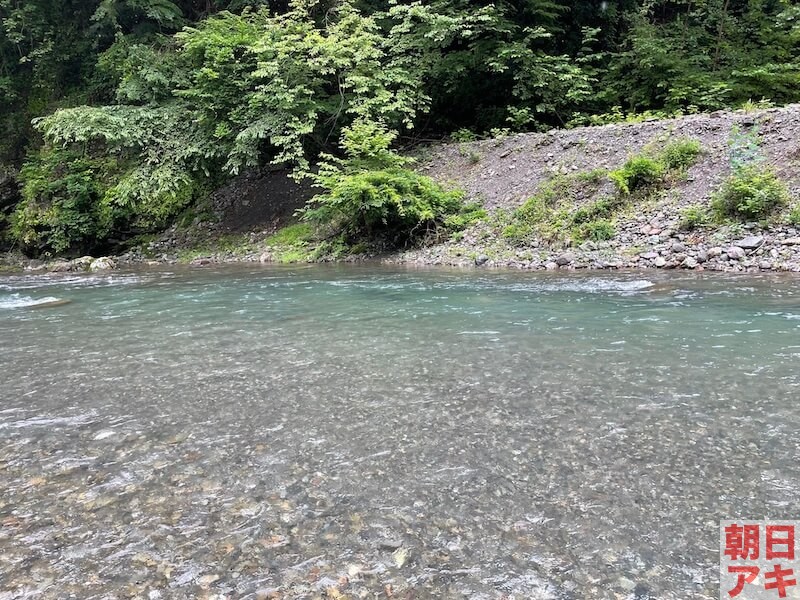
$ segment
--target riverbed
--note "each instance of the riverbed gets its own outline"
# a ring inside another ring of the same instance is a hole
[[[343,266],[164,268],[98,275],[1,276],[0,284],[0,598],[475,598],[479,599],[718,598],[719,520],[741,518],[791,519],[800,516],[800,279],[787,276],[655,273],[569,274]]]

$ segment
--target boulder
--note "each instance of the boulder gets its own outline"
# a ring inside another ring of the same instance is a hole
[[[48,271],[55,273],[68,272],[73,270],[73,266],[71,262],[65,261],[58,261],[48,265]]]
[[[730,247],[726,250],[726,253],[730,259],[735,260],[739,260],[745,257],[746,254],[744,249],[739,246],[735,245]]]
[[[755,249],[759,247],[763,244],[764,240],[764,236],[748,236],[734,243],[735,246],[746,250],[751,250]]]
[[[576,259],[575,254],[571,252],[567,252],[557,257],[555,261],[558,266],[566,266],[572,264]]]
[[[116,264],[112,258],[106,257],[100,257],[92,261],[89,266],[89,270],[92,272],[112,270],[116,268]]]
[[[78,258],[71,261],[74,270],[79,271],[84,271],[89,269],[92,263],[95,259],[91,256],[85,256]]]

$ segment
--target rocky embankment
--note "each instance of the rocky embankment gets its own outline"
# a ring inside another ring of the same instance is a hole
[[[534,269],[675,268],[724,271],[800,271],[800,228],[789,224],[788,214],[800,201],[800,105],[749,112],[740,111],[688,116],[676,119],[628,124],[619,124],[510,136],[506,138],[438,146],[427,154],[421,168],[437,180],[464,189],[469,197],[482,203],[491,214],[513,211],[555,177],[618,169],[629,157],[661,147],[673,139],[698,140],[702,151],[685,175],[644,200],[636,201],[614,216],[615,233],[612,239],[579,244],[549,243],[535,240],[521,248],[502,241],[496,228],[480,223],[461,238],[435,247],[403,252],[390,260],[401,263],[496,266]],[[731,172],[731,148],[736,136],[744,136],[753,142],[748,149],[760,166],[773,170],[786,185],[792,200],[765,221],[708,225],[686,232],[681,224],[683,211],[690,207],[709,209],[713,195]],[[576,209],[614,192],[608,180],[571,208]]]
[[[726,111],[680,118],[513,135],[496,139],[431,146],[420,152],[419,169],[445,185],[465,190],[468,199],[486,207],[488,218],[444,243],[376,258],[398,264],[503,267],[527,269],[634,269],[649,268],[730,271],[800,271],[800,226],[790,224],[789,212],[800,204],[800,105],[754,111]],[[213,219],[197,219],[188,230],[174,227],[159,237],[114,257],[112,264],[183,262],[198,265],[225,262],[270,262],[274,255],[269,246],[269,234],[293,221],[292,213],[314,193],[311,188],[290,182],[285,173],[266,172],[241,176],[214,194],[209,201]],[[700,153],[686,172],[644,197],[633,198],[612,216],[613,234],[609,239],[577,242],[566,239],[532,239],[511,244],[502,234],[502,221],[557,177],[593,181],[593,185],[564,201],[564,211],[575,211],[616,193],[607,173],[620,167],[633,156],[656,152],[673,140],[694,140],[700,144]],[[744,138],[749,146],[745,149],[759,166],[773,171],[787,187],[791,201],[759,222],[705,224],[688,231],[682,222],[686,208],[709,210],[713,196],[731,172],[731,149]],[[4,261],[20,268],[56,270],[88,270],[92,263],[88,258],[42,264],[16,256]]]
[[[561,249],[538,247],[528,250],[512,249],[485,244],[480,241],[445,245],[406,252],[391,258],[387,262],[424,265],[481,266],[543,270],[570,269],[643,269],[648,268],[705,270],[743,272],[776,271],[800,272],[800,230],[789,227],[760,229],[756,224],[748,224],[743,236],[738,229],[723,228],[710,235],[702,234],[685,234],[671,229],[656,218],[652,222],[644,221],[639,230],[607,242],[585,242],[578,247]]]

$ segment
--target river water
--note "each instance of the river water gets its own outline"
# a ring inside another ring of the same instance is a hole
[[[718,598],[719,520],[742,518],[800,518],[800,279],[666,274],[561,275],[468,271],[424,271],[358,267],[174,269],[95,276],[1,277],[0,285],[0,598],[475,598],[479,599]]]

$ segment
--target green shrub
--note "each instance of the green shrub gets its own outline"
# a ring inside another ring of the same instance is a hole
[[[26,162],[20,173],[23,200],[17,206],[11,218],[11,232],[13,237],[26,252],[36,255],[46,252],[63,253],[86,253],[108,234],[113,217],[109,208],[101,203],[118,168],[114,159],[92,159],[75,150],[47,147]]]
[[[537,223],[547,218],[550,209],[549,204],[549,190],[545,193],[536,195],[530,198],[513,212],[514,219],[530,223]]]
[[[536,229],[532,224],[525,222],[512,222],[504,227],[502,231],[502,236],[511,244],[516,246],[526,244],[530,242],[536,233]]]
[[[679,223],[679,228],[688,231],[696,229],[707,225],[710,221],[710,216],[705,208],[701,206],[691,206],[681,211],[681,219]]]
[[[351,243],[367,239],[394,246],[432,236],[436,238],[467,226],[485,214],[473,205],[465,206],[462,191],[446,191],[432,179],[404,167],[411,160],[400,156],[389,148],[396,134],[389,131],[380,123],[360,121],[344,131],[342,143],[346,158],[324,157],[315,183],[326,191],[314,198],[301,212],[304,220],[321,225],[330,225],[343,234],[346,240]]]
[[[643,155],[631,157],[621,168],[610,172],[609,176],[621,194],[628,195],[637,191],[649,188],[661,182],[665,173],[665,168],[663,163],[656,159]]]
[[[683,138],[668,143],[660,154],[661,161],[667,170],[684,171],[694,164],[702,151],[702,147],[699,141],[687,138]]]
[[[465,128],[461,128],[452,133],[451,137],[454,142],[459,142],[459,143],[476,141],[478,139],[478,135],[474,132],[470,130]]]
[[[759,219],[765,217],[775,209],[787,203],[790,198],[786,186],[773,171],[752,165],[735,170],[725,181],[718,192],[713,197],[712,206],[717,216],[721,218],[733,218],[746,220],[753,219]]]
[[[577,226],[574,233],[574,237],[579,241],[585,240],[600,241],[610,240],[614,237],[616,230],[612,222],[602,219],[587,222]]]
[[[788,215],[787,221],[791,225],[796,227],[800,227],[800,204],[796,204],[791,210]]]
[[[608,174],[607,170],[598,168],[590,171],[585,172],[581,172],[575,175],[575,178],[579,181],[586,183],[593,184],[597,184],[601,183]]]
[[[537,194],[529,199],[511,213],[511,221],[502,229],[502,236],[513,245],[524,245],[530,243],[537,233],[538,225],[548,220],[552,211],[550,205],[555,199],[554,185],[552,181],[544,185]]]
[[[577,224],[587,223],[598,219],[612,215],[620,205],[620,201],[618,198],[604,197],[586,206],[578,208],[572,215],[571,219],[572,223]]]
[[[566,207],[579,199],[579,193],[586,184],[600,184],[605,171],[594,171],[590,173],[577,174],[570,176],[558,176],[544,183],[535,195],[529,199],[512,213],[510,223],[506,224],[502,231],[502,236],[513,245],[522,245],[530,243],[535,237],[551,241],[567,238],[570,234],[581,235],[576,226],[598,221],[611,216],[625,200],[619,197],[605,197],[578,209],[573,212]],[[589,226],[586,236],[593,239],[597,235],[604,240],[602,232],[597,233]]]
[[[487,211],[479,204],[475,203],[466,204],[456,213],[448,215],[444,220],[445,227],[450,231],[455,232],[460,232],[487,217]]]

